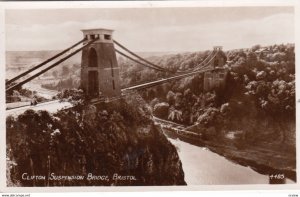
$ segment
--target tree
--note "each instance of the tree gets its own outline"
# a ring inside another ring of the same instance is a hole
[[[183,121],[182,116],[182,111],[180,110],[178,110],[174,108],[170,108],[170,113],[169,111],[168,119],[176,122],[181,122]]]
[[[255,66],[255,64],[257,61],[257,55],[253,52],[249,52],[247,55],[247,61],[249,62],[250,66],[253,66],[251,67]]]
[[[62,76],[67,76],[69,73],[70,72],[68,67],[64,65],[62,68]]]
[[[170,105],[174,104],[175,100],[175,93],[170,90],[167,94],[166,98],[168,102]]]
[[[192,95],[192,93],[190,89],[189,88],[185,90],[184,93],[184,97],[187,99],[191,99]]]
[[[166,119],[168,115],[169,105],[168,103],[164,102],[160,103],[159,103],[154,106],[153,114],[158,117],[161,118]]]
[[[183,96],[182,93],[178,92],[177,94],[176,92],[175,99],[175,107],[178,108],[182,107]]]
[[[197,121],[200,125],[204,125],[206,127],[215,127],[217,131],[223,126],[223,121],[222,123],[223,118],[220,111],[217,108],[211,107],[207,109],[206,110],[202,115],[200,115]]]
[[[57,78],[58,73],[57,72],[55,69],[52,73],[53,77],[56,78]]]
[[[154,110],[154,106],[159,103],[159,99],[158,98],[153,98],[155,99],[151,100],[150,105]]]
[[[254,45],[251,49],[252,52],[254,52],[262,47],[258,44],[256,45]]]

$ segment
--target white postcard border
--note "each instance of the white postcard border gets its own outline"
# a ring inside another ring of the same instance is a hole
[[[298,61],[300,57],[300,51],[299,47],[300,39],[299,37],[300,33],[299,25],[300,13],[300,5],[299,1],[283,0],[265,0],[261,1],[257,0],[247,1],[227,0],[229,1],[157,1],[153,2],[147,1],[132,1],[128,2],[122,1],[113,1],[95,2],[91,1],[87,2],[0,2],[0,61],[1,69],[0,76],[2,80],[0,87],[2,91],[0,98],[1,106],[1,116],[0,153],[0,192],[84,192],[109,191],[138,191],[142,192],[147,191],[191,191],[224,190],[290,190],[300,188],[299,179],[299,128],[300,124],[299,120],[300,114],[299,104],[300,100],[299,75]],[[89,187],[6,187],[6,140],[5,113],[5,32],[5,9],[34,9],[81,8],[95,8],[99,7],[114,8],[137,7],[196,7],[194,6],[203,7],[224,7],[251,6],[295,6],[295,39],[296,69],[296,112],[297,116],[296,121],[296,126],[297,130],[296,134],[297,146],[297,177],[298,183],[294,184],[278,185],[259,185],[210,185],[188,186],[141,186],[133,187],[117,186],[103,187],[105,186]]]

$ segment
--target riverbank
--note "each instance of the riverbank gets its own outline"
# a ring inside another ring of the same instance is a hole
[[[169,138],[176,139],[178,138],[183,141],[199,147],[206,147],[211,151],[219,155],[224,157],[228,160],[240,165],[252,168],[255,172],[269,176],[269,175],[284,174],[285,178],[288,178],[296,182],[296,173],[295,168],[296,162],[293,153],[286,153],[278,152],[278,150],[269,149],[265,149],[261,147],[256,147],[245,144],[241,145],[240,144],[236,144],[229,140],[221,142],[222,141],[213,141],[203,140],[200,138],[196,138],[177,133],[168,128],[164,128],[163,131]]]

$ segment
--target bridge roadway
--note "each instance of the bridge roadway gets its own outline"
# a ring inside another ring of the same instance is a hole
[[[7,115],[19,114],[24,112],[28,109],[39,110],[47,110],[51,112],[55,112],[60,109],[66,107],[64,106],[72,107],[71,103],[67,102],[61,102],[58,100],[54,100],[52,101],[46,102],[33,106],[26,106],[12,109],[6,110]],[[140,90],[146,88],[152,87],[158,85],[169,82],[170,81],[175,80],[194,75],[200,73],[212,70],[215,70],[213,69],[209,68],[189,73],[175,76],[163,79],[134,86],[122,89],[122,92],[125,93],[126,91],[135,90]]]
[[[216,68],[208,68],[204,69],[192,72],[185,74],[183,74],[167,78],[154,81],[138,85],[137,85],[122,89],[122,91],[131,90],[138,90],[147,88],[151,87],[165,83],[169,82],[170,81],[179,79],[190,76],[201,73],[209,71],[216,70]]]

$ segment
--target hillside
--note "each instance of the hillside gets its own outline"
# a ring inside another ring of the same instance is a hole
[[[45,111],[36,111],[29,110],[17,117],[7,117],[7,160],[8,170],[7,177],[9,186],[114,186],[181,185],[185,185],[184,174],[176,149],[166,138],[158,127],[151,121],[149,107],[136,95],[132,95],[112,103],[96,105],[90,105],[79,101],[74,108],[51,114]]]
[[[201,146],[207,146],[213,151],[243,165],[252,167],[261,173],[268,174],[272,172],[285,172],[286,176],[294,180],[296,179],[296,145],[295,66],[295,59],[294,44],[282,44],[262,47],[258,45],[248,49],[239,49],[225,52],[228,58],[227,66],[228,73],[224,89],[216,89],[209,91],[203,91],[203,74],[196,75],[144,90],[138,93],[150,106],[149,111],[159,118],[171,121],[189,127],[191,131],[200,135]],[[118,62],[121,69],[120,75],[122,88],[134,85],[167,77],[171,74],[163,73],[145,68],[130,61],[119,57]],[[202,62],[211,51],[158,55],[153,54],[147,58],[149,61],[174,71],[190,69]],[[55,74],[61,78],[57,81],[41,85],[45,88],[59,90],[79,87],[80,65],[64,65],[69,69],[61,69]],[[96,126],[102,129],[96,122],[90,122]],[[102,112],[96,110],[100,118]],[[134,120],[140,120],[137,116]],[[120,125],[116,129],[122,129]],[[155,180],[150,184],[156,184]],[[179,171],[176,175],[181,176]],[[146,123],[145,127],[150,128]],[[138,134],[140,131],[135,130]]]
[[[149,102],[152,107],[154,115],[160,118],[172,121],[183,125],[190,126],[190,130],[201,135],[202,145],[210,147],[214,151],[244,165],[256,166],[261,173],[269,174],[270,171],[286,171],[286,175],[295,181],[296,177],[296,143],[295,84],[295,60],[294,45],[289,44],[285,45],[275,45],[264,47],[258,45],[248,49],[228,51],[228,74],[225,89],[217,89],[207,92],[203,91],[203,75],[194,76],[145,90],[141,92],[142,97]],[[166,56],[152,60],[161,65],[177,70],[193,67],[201,62],[206,53],[192,53],[190,54],[179,54],[175,56]],[[132,66],[123,77],[126,81],[126,85],[138,83],[163,77],[161,73],[144,71]]]

